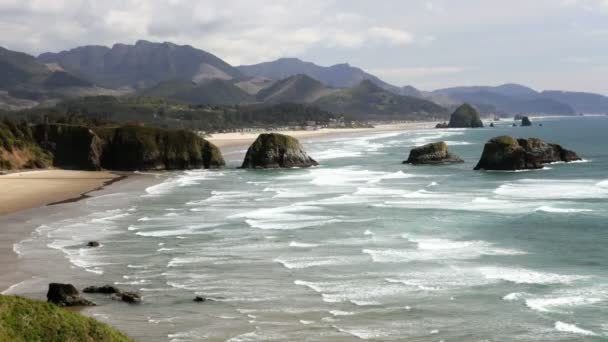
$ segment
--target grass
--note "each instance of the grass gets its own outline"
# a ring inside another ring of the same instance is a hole
[[[39,341],[50,342],[79,341],[102,342],[111,342],[134,341],[127,336],[105,324],[88,317],[60,308],[54,304],[22,298],[17,296],[8,296],[0,295],[0,341],[22,342]]]

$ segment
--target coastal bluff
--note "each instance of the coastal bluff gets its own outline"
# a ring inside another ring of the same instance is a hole
[[[114,127],[97,127],[91,128],[83,126],[59,124],[40,124],[32,126],[25,124],[17,124],[11,121],[6,120],[0,123],[0,170],[27,169],[39,169],[51,166],[64,169],[95,171],[103,169],[122,171],[147,170],[175,170],[203,168],[208,169],[223,168],[226,164],[218,147],[189,130],[175,130],[133,125]]]
[[[448,145],[442,141],[441,142],[431,143],[411,149],[409,157],[403,164],[421,165],[425,164],[436,165],[456,163],[461,163],[465,162],[459,157],[448,150]]]
[[[303,147],[297,139],[286,135],[273,133],[259,135],[255,142],[249,147],[241,167],[245,169],[266,168],[278,168],[307,167],[316,166],[319,164],[305,152]]]
[[[508,136],[501,136],[491,139],[486,143],[480,160],[474,170],[502,170],[506,171],[511,170],[542,169],[545,164],[557,162],[569,162],[581,160],[577,153],[573,151],[565,149],[561,145],[548,143],[541,139],[536,138],[518,139]]]

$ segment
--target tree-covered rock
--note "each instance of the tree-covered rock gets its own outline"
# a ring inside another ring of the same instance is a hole
[[[133,340],[127,336],[105,324],[88,317],[61,308],[53,304],[27,299],[21,297],[0,295],[0,341],[24,342],[35,341],[57,342],[74,341],[125,342]]]
[[[543,164],[564,161],[562,162],[569,162],[581,159],[574,151],[567,150],[556,144],[549,144],[540,139],[536,138],[521,139],[517,140],[509,136],[500,136],[492,139],[486,143],[480,160],[475,169],[478,170],[512,170],[535,169],[543,168]]]
[[[464,162],[461,158],[456,155],[449,152],[448,149],[448,145],[444,142],[437,142],[424,145],[419,147],[413,148],[410,152],[408,160],[407,160],[402,163],[415,165],[424,164],[439,164],[460,163]]]
[[[100,158],[102,153],[103,142],[92,130],[87,127],[70,125],[48,124],[41,124],[34,127],[34,137],[39,146],[53,154],[53,166],[65,169],[90,170],[101,170]]]
[[[104,137],[106,142],[101,161],[104,168],[115,170],[176,170],[200,168],[221,168],[226,164],[218,148],[193,132],[185,130],[170,130],[139,126],[124,126],[117,128],[96,130]]]
[[[26,169],[43,168],[51,166],[52,156],[37,145],[33,137],[33,133],[31,127],[25,122],[16,122],[12,120],[5,119],[0,121],[0,170]]]
[[[483,127],[483,124],[481,120],[478,111],[474,107],[467,103],[465,103],[456,109],[456,111],[451,115],[450,120],[448,126],[450,128],[476,128]]]
[[[307,155],[299,141],[295,138],[286,135],[274,133],[268,134],[261,134],[249,148],[241,168],[278,168],[301,167],[309,167],[319,165],[316,161]]]

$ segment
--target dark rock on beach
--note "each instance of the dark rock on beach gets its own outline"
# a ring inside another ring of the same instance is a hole
[[[102,286],[90,286],[84,289],[83,292],[86,293],[107,294],[120,294],[121,292],[117,287],[109,285],[106,285]]]
[[[261,134],[253,144],[249,148],[241,168],[279,168],[302,167],[309,167],[319,165],[316,161],[307,155],[299,141],[292,137],[286,135],[274,133],[268,134]]]
[[[444,129],[449,128],[449,126],[447,122],[442,122],[444,123],[438,123],[435,127],[435,128],[440,129]]]
[[[87,247],[100,247],[100,243],[97,241],[91,241],[87,243]]]
[[[513,170],[536,169],[543,168],[543,164],[558,162],[570,162],[582,159],[575,152],[565,149],[561,145],[547,143],[541,139],[536,138],[520,139],[517,140],[509,136],[500,136],[492,139],[486,143],[480,160],[474,170]]]
[[[133,292],[123,292],[121,293],[113,295],[118,299],[122,300],[124,302],[133,304],[142,302],[141,296],[139,293]]]
[[[410,152],[408,160],[403,162],[405,164],[411,164],[415,165],[426,164],[439,164],[460,163],[464,162],[462,159],[448,151],[448,145],[444,142],[437,142],[414,148]]]
[[[86,299],[81,297],[79,291],[71,284],[51,283],[48,290],[47,294],[47,298],[48,302],[53,303],[59,306],[63,306],[67,307],[72,306],[92,306],[96,305],[96,304]]]
[[[451,115],[450,120],[448,126],[450,128],[479,128],[483,126],[480,116],[478,112],[474,107],[467,103],[465,103],[456,109],[456,111]]]
[[[200,296],[196,296],[193,300],[195,302],[205,302],[206,300],[206,298]]]

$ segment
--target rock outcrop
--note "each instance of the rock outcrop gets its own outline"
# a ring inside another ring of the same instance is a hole
[[[121,292],[117,287],[109,285],[106,285],[102,286],[90,286],[84,289],[83,290],[84,293],[107,294],[120,294]]]
[[[555,144],[550,144],[540,139],[536,138],[521,139],[517,140],[509,136],[500,136],[492,139],[486,143],[480,160],[474,170],[513,170],[536,169],[543,168],[544,164],[556,162],[570,162],[582,159],[575,152],[565,149],[559,145]]]
[[[474,107],[467,103],[465,103],[456,109],[456,111],[451,115],[450,120],[448,126],[450,128],[478,128],[483,126],[480,116],[478,112]]]
[[[46,150],[51,152],[53,156],[53,166],[66,169],[87,170],[95,171],[101,169],[100,159],[102,151],[103,142],[91,129],[81,126],[54,124],[39,124],[34,127],[33,131],[34,137],[39,146]]]
[[[525,116],[521,118],[521,126],[524,127],[528,127],[532,126],[532,122],[530,121],[529,117]]]
[[[447,122],[444,122],[436,124],[435,128],[440,129],[444,129],[449,128],[449,126]]]
[[[437,142],[428,144],[418,147],[412,149],[408,159],[402,163],[415,165],[426,164],[439,164],[460,163],[464,162],[462,159],[448,151],[448,145],[444,142]]]
[[[102,245],[97,241],[90,241],[87,243],[87,247],[96,248],[94,247],[99,247]]]
[[[319,165],[316,161],[306,154],[302,146],[297,139],[286,135],[274,133],[268,134],[261,134],[249,148],[241,168],[279,168],[302,167],[309,167]]]
[[[120,299],[124,302],[133,304],[142,302],[141,296],[139,293],[133,292],[121,292],[123,293],[116,294],[115,293],[114,298]]]
[[[192,132],[184,130],[168,130],[138,126],[124,126],[114,129],[100,129],[99,133],[105,137],[106,144],[102,156],[102,166],[107,169],[128,171],[137,170],[174,170],[204,168],[220,168],[224,166],[225,162],[218,148],[214,145]]]
[[[48,290],[47,294],[47,298],[48,302],[53,303],[59,306],[94,306],[94,303],[86,299],[81,297],[79,291],[71,284],[51,283]]]

